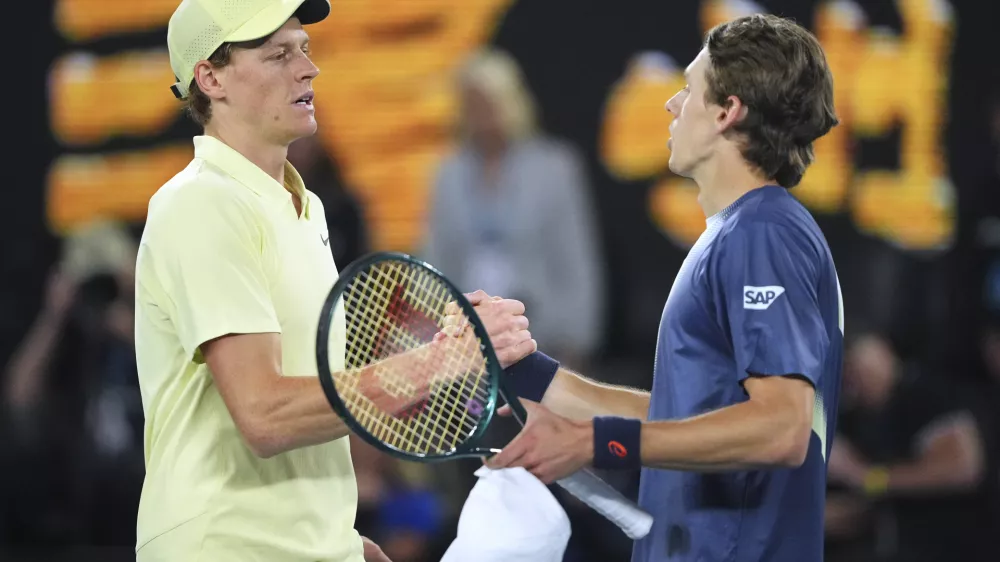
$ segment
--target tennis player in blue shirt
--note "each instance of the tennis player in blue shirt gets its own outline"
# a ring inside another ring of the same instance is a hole
[[[813,158],[812,143],[836,125],[831,76],[821,46],[808,31],[788,20],[768,15],[754,15],[722,24],[710,31],[699,55],[686,70],[687,86],[665,105],[672,114],[669,169],[696,182],[708,225],[680,268],[662,313],[651,393],[599,384],[559,367],[555,361],[537,352],[509,370],[509,379],[525,401],[529,419],[521,433],[487,464],[493,468],[522,466],[548,483],[589,465],[605,469],[642,469],[639,501],[656,519],[650,534],[635,543],[632,562],[815,562],[823,559],[823,523],[826,464],[834,433],[842,366],[843,310],[836,270],[826,241],[811,215],[787,190],[798,184]]]

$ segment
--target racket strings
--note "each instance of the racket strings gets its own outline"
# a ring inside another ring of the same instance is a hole
[[[433,273],[402,261],[377,263],[355,277],[342,295],[342,306],[346,313],[347,332],[346,373],[335,378],[338,392],[356,420],[377,439],[405,452],[440,454],[454,449],[475,431],[489,399],[490,382],[480,341],[468,330],[463,334],[431,345],[435,335],[443,329],[446,308],[451,299],[451,290]],[[412,403],[405,413],[385,410],[360,389],[362,376],[374,377],[379,387],[387,396]]]
[[[387,283],[383,270],[375,270],[379,277],[375,280],[365,271],[351,286],[347,293],[346,311],[362,315],[349,321],[347,366],[360,369],[382,358],[419,345],[419,341],[392,321],[390,314],[390,300],[389,289],[392,285]],[[413,428],[398,418],[381,410],[355,389],[359,378],[355,376],[347,378],[349,395],[353,400],[348,406],[363,425],[377,437],[398,447],[408,449],[422,440]],[[383,372],[380,381],[385,391],[397,395],[406,390],[392,380],[389,373]]]

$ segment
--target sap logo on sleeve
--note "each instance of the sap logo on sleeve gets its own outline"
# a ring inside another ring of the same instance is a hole
[[[765,286],[761,287],[749,286],[743,286],[744,304],[744,309],[759,310],[765,310],[779,297],[785,292],[784,287],[778,286]]]

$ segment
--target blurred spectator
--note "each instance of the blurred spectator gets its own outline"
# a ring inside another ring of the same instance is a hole
[[[985,397],[989,404],[988,411],[992,414],[989,420],[989,432],[987,438],[988,446],[986,491],[992,507],[992,519],[994,532],[991,536],[994,551],[1000,553],[1000,319],[991,322],[984,335],[982,345],[984,361],[989,375],[989,379]]]
[[[986,315],[987,321],[981,337],[981,357],[987,376],[983,399],[990,405],[987,409],[990,415],[986,435],[988,445],[986,492],[992,504],[992,518],[994,531],[991,535],[994,552],[1000,552],[1000,260],[998,258],[987,277]]]
[[[534,105],[515,60],[498,50],[475,53],[459,72],[458,85],[460,103],[458,151],[442,165],[433,188],[424,257],[465,290],[483,289],[491,294],[522,300],[527,306],[532,333],[545,351],[573,367],[588,359],[600,344],[604,296],[597,227],[592,212],[585,166],[574,148],[543,136],[536,128]]]
[[[830,499],[828,503],[828,529],[831,551],[845,551],[830,555],[830,560],[889,560],[902,562],[995,560],[995,553],[987,554],[984,543],[991,530],[989,507],[985,490],[986,444],[982,436],[983,420],[977,401],[953,379],[940,380],[917,365],[899,359],[887,341],[875,336],[862,336],[850,346],[845,362],[844,391],[840,430],[829,459]],[[874,553],[873,557],[862,556],[860,552]]]
[[[377,450],[352,434],[351,439],[352,460],[358,480],[359,504],[356,527],[361,534],[373,539],[393,562],[437,562],[443,553],[443,543],[448,537],[442,535],[447,518],[447,510],[441,495],[431,482],[431,466],[399,460]]]
[[[317,195],[323,204],[330,238],[329,243],[337,268],[341,271],[347,265],[369,251],[369,243],[367,225],[361,205],[348,189],[343,180],[334,160],[317,136],[315,135],[297,140],[289,146],[288,159],[301,176],[307,189]]]
[[[43,308],[6,367],[2,397],[6,419],[5,458],[0,460],[5,477],[2,490],[6,541],[18,544],[45,544],[134,545],[135,516],[143,477],[143,420],[135,370],[132,320],[135,243],[123,225],[98,223],[73,233],[66,241],[62,259],[50,275]]]

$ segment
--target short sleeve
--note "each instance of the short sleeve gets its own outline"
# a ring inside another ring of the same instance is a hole
[[[819,386],[829,342],[818,300],[818,269],[817,258],[805,239],[796,239],[794,231],[786,226],[765,222],[754,222],[736,227],[724,240],[717,264],[718,272],[716,293],[721,303],[720,310],[724,328],[729,330],[740,382],[750,375],[800,375],[808,379],[815,387]]]
[[[263,255],[264,237],[257,215],[250,206],[236,198],[225,199],[215,202],[185,202],[173,210],[171,219],[161,223],[151,251],[158,255],[160,284],[172,303],[171,319],[185,353],[196,361],[202,361],[199,348],[206,341],[229,334],[279,333],[280,326],[272,303]]]

